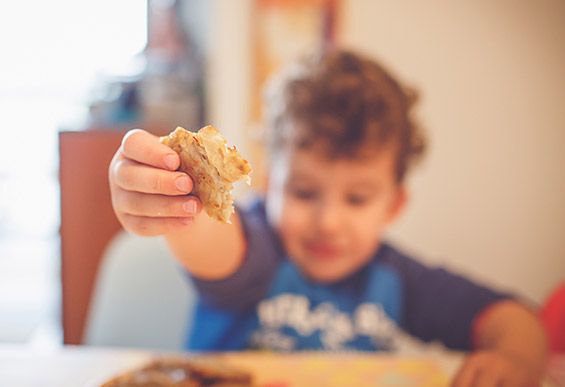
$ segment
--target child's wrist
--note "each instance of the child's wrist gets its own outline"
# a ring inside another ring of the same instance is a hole
[[[494,351],[505,358],[513,364],[514,364],[516,368],[522,370],[528,375],[537,380],[543,376],[545,369],[545,359],[539,359],[535,357],[531,354],[520,351],[513,349],[495,349]]]

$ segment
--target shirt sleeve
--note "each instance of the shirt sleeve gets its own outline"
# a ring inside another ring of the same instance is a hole
[[[215,308],[231,311],[240,311],[247,310],[255,305],[268,291],[281,255],[280,245],[274,233],[266,220],[265,209],[262,202],[257,201],[247,209],[237,207],[242,224],[246,241],[246,254],[242,265],[235,273],[225,279],[217,280],[204,280],[192,276],[192,280],[200,297],[200,302]]]
[[[472,350],[473,332],[473,323],[483,310],[494,303],[506,299],[513,298],[511,295],[495,291],[461,276],[450,272],[442,268],[436,268],[428,267],[390,248],[386,248],[386,260],[392,263],[399,270],[404,286],[404,302],[402,328],[412,335],[426,341],[438,340],[444,343],[448,348],[460,350]]]

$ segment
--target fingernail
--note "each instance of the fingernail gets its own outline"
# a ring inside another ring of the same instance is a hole
[[[195,202],[193,201],[188,201],[183,204],[183,208],[185,212],[193,214],[196,212],[197,208],[197,206]]]
[[[177,156],[173,154],[169,154],[164,157],[164,159],[165,165],[171,170],[175,170],[177,167]]]
[[[182,177],[178,177],[175,181],[176,188],[180,190],[180,191],[188,193],[190,189],[189,178],[186,176],[180,176]]]

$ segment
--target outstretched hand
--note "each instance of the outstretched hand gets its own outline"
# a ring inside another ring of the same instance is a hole
[[[540,377],[528,364],[517,357],[499,352],[494,350],[482,350],[468,355],[455,377],[452,383],[452,387],[531,387],[540,385]]]
[[[195,216],[200,212],[202,207],[200,201],[194,196],[189,195],[193,187],[192,179],[185,173],[177,171],[180,163],[179,156],[172,150],[159,142],[159,138],[141,129],[135,129],[130,131],[125,135],[121,145],[111,161],[109,168],[109,181],[113,208],[120,222],[125,229],[135,234],[146,236],[163,235],[177,231],[193,222]]]

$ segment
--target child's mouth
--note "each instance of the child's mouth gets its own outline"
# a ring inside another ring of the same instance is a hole
[[[335,245],[330,243],[320,242],[306,242],[305,245],[306,249],[311,256],[317,259],[325,260],[329,260],[337,258],[340,254],[340,249]]]

